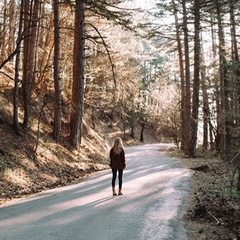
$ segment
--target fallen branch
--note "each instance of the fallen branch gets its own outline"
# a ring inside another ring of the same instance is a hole
[[[231,164],[236,158],[237,160],[240,154],[240,151],[230,160]]]
[[[216,220],[217,224],[221,223],[220,222],[213,214],[210,213],[212,212],[207,211],[207,212],[210,216]]]

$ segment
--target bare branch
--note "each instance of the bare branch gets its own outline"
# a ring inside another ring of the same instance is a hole
[[[213,214],[210,213],[212,212],[207,211],[207,212],[210,216],[216,220],[217,224],[221,223],[220,222]]]

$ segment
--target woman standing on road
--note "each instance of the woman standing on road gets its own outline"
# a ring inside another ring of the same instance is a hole
[[[118,195],[123,195],[122,190],[122,183],[123,169],[125,169],[126,165],[125,158],[125,154],[123,145],[122,140],[119,136],[118,138],[116,138],[112,147],[110,151],[110,166],[112,170],[112,186],[113,196],[116,196],[117,194],[115,190],[115,183],[117,175],[117,171],[118,173],[119,188]]]

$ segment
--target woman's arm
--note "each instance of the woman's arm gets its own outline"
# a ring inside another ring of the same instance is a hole
[[[111,148],[109,156],[110,159],[110,163],[109,165],[112,169],[112,164],[113,156],[113,152]]]
[[[121,155],[121,160],[123,164],[124,168],[126,168],[126,165],[125,154],[124,150],[122,150]]]

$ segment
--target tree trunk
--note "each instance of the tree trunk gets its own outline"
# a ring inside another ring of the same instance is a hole
[[[29,45],[30,25],[30,4],[29,0],[23,0],[24,4],[24,17],[23,15],[24,21],[24,28],[23,53],[23,64],[22,62],[23,68],[22,86],[23,104],[24,111],[23,128],[25,129],[27,128],[29,119],[29,104],[30,92],[29,75],[28,71],[29,53]]]
[[[61,88],[61,80],[59,74],[59,68],[60,48],[60,41],[59,20],[59,0],[54,0],[53,4],[54,12],[54,78],[55,98],[54,121],[54,126],[53,133],[54,139],[58,142],[59,140],[61,128],[62,105]]]
[[[184,120],[185,122],[184,126],[185,128],[183,132],[184,132],[184,147],[183,152],[184,150],[185,154],[190,155],[189,148],[189,147],[191,143],[191,97],[190,78],[190,68],[189,49],[188,29],[188,21],[186,5],[186,0],[182,0],[183,14],[183,23],[184,41],[185,67],[185,82],[186,80],[185,86],[185,90],[184,103],[185,101],[184,108],[185,106],[184,112],[185,116]]]
[[[131,125],[131,131],[130,136],[133,140],[135,137],[135,133],[134,129],[135,129],[134,125]]]
[[[15,20],[15,10],[16,12],[15,8],[16,8],[15,2],[14,0],[10,0],[9,5],[9,27],[8,44],[8,56],[11,55],[14,50],[14,38],[15,30],[15,26],[14,22],[15,24],[14,18]]]
[[[189,147],[189,154],[191,157],[195,157],[196,155],[197,136],[198,128],[198,122],[199,102],[199,97],[200,77],[200,36],[199,32],[200,26],[200,4],[199,0],[195,0],[194,3],[195,10],[194,11],[194,17],[195,15],[194,24],[194,71],[193,86],[192,107],[191,129],[191,143]]]
[[[30,96],[31,98],[31,93],[34,87],[35,83],[36,62],[37,46],[37,40],[39,16],[40,6],[40,0],[34,0],[34,3],[32,9],[32,13],[30,17],[31,19],[29,42],[29,55],[28,70],[29,76],[28,76],[30,84]]]
[[[141,123],[141,127],[140,140],[142,142],[144,142],[144,135],[145,123],[143,122]]]
[[[178,11],[174,0],[172,0],[172,2],[174,13],[175,23],[176,31],[176,35],[178,54],[178,58],[180,75],[181,89],[181,148],[182,150],[186,149],[185,142],[186,144],[185,137],[186,126],[185,115],[186,115],[185,111],[186,109],[185,104],[186,86],[185,87],[184,73],[183,54],[181,40],[180,34],[181,36],[180,27],[181,27],[178,21],[178,17],[177,13]]]
[[[240,167],[238,170],[238,176],[237,187],[237,191],[240,191]]]
[[[84,97],[83,99],[84,89],[84,70],[85,56],[84,49],[85,45],[84,28],[84,17],[85,5],[84,0],[76,0],[75,13],[75,20],[74,37],[73,60],[73,75],[72,96],[72,100],[71,102],[72,106],[72,110],[70,118],[70,142],[73,147],[77,149],[81,142],[81,132],[83,113],[83,105]]]
[[[211,149],[219,152],[221,148],[220,145],[220,139],[218,131],[219,127],[219,121],[220,103],[220,93],[219,74],[215,74],[214,77],[214,81],[213,81],[215,93],[214,95],[216,108],[216,118],[217,123],[216,130],[213,125],[209,122],[210,138],[211,145]],[[217,21],[215,15],[212,14],[210,19],[211,25],[210,23],[211,31],[211,36],[212,48],[213,58],[216,59],[217,59],[217,33],[217,29],[214,28],[214,23]]]
[[[200,72],[201,76],[201,83],[203,107],[203,148],[204,150],[208,150],[209,128],[210,116],[208,93],[207,90],[206,71],[205,61],[204,57],[204,53],[203,44],[201,44],[201,68]]]
[[[0,62],[3,62],[4,58],[5,60],[6,54],[6,39],[7,33],[6,35],[7,31],[7,8],[8,4],[6,0],[4,0],[3,13],[2,26],[0,38],[0,46],[1,50],[0,57]]]
[[[239,147],[239,142],[234,140],[240,138],[240,133],[239,129],[240,125],[240,66],[239,59],[238,46],[236,28],[235,11],[235,7],[233,2],[229,1],[230,14],[230,18],[231,40],[231,57],[232,63],[230,75],[231,75],[231,92],[230,90],[231,96],[231,102],[232,116],[230,116],[232,121],[231,124],[231,143],[233,150],[234,151],[235,151],[240,148]]]
[[[25,0],[24,11],[24,42],[23,51],[24,55],[23,62],[23,85],[22,83],[23,89],[24,112],[23,128],[25,129],[28,127],[29,117],[29,108],[30,104],[31,94],[35,81],[35,65],[36,51],[37,29],[38,17],[40,6],[39,0],[29,1],[30,0]]]
[[[220,4],[219,0],[214,1],[217,13],[218,36],[219,44],[219,77],[220,81],[219,96],[220,103],[218,113],[218,120],[218,128],[217,132],[219,141],[219,150],[223,159],[225,160],[226,158],[226,124],[225,126],[226,120],[225,118],[226,114],[226,110],[225,106],[226,102],[225,103],[226,99],[225,95],[227,86],[226,85],[226,71],[225,73],[226,62],[225,55],[226,57],[225,48],[225,42],[223,29],[222,22]]]
[[[15,132],[18,133],[19,131],[19,121],[18,116],[19,98],[19,74],[20,56],[20,52],[21,54],[20,48],[22,40],[22,34],[23,16],[23,1],[25,0],[21,0],[19,19],[18,36],[16,49],[17,49],[15,61],[15,82],[14,86],[13,103],[13,124]]]

